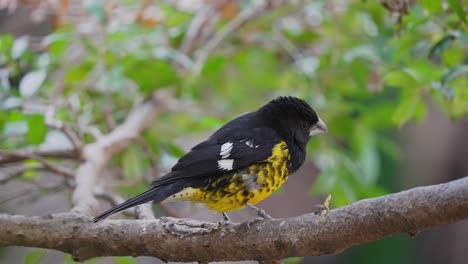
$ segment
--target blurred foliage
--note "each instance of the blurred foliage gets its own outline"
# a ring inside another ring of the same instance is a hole
[[[333,193],[335,206],[342,206],[358,199],[386,194],[389,190],[379,183],[382,159],[396,162],[400,156],[393,133],[410,120],[424,120],[429,102],[435,102],[450,118],[460,118],[468,113],[468,35],[466,31],[466,8],[458,1],[437,1],[425,0],[410,6],[407,14],[392,13],[377,1],[314,1],[298,4],[294,1],[265,11],[263,15],[237,28],[209,54],[199,73],[194,69],[205,44],[195,41],[185,53],[179,48],[186,39],[192,20],[198,13],[180,8],[169,1],[160,1],[141,7],[132,1],[117,2],[125,16],[111,15],[102,1],[86,1],[89,15],[82,24],[63,25],[42,40],[40,52],[32,52],[27,37],[14,38],[7,34],[0,35],[0,149],[18,149],[33,145],[42,148],[72,146],[61,132],[47,124],[46,113],[52,112],[54,118],[68,124],[87,144],[96,139],[92,131],[109,132],[116,123],[122,122],[131,108],[160,88],[173,88],[181,101],[192,103],[180,112],[164,114],[142,137],[143,144],[135,144],[114,158],[114,165],[121,167],[124,178],[143,180],[138,186],[145,186],[144,175],[152,170],[152,155],[167,169],[183,152],[176,140],[216,129],[231,118],[260,106],[275,96],[292,95],[301,97],[308,101],[328,124],[330,133],[309,143],[310,155],[321,171],[321,176],[311,190],[312,195]],[[228,6],[222,9],[214,27],[217,31],[228,25],[230,20],[259,1],[229,1]],[[141,17],[142,8],[153,10],[158,10],[152,19]],[[132,192],[139,189],[131,186]]]

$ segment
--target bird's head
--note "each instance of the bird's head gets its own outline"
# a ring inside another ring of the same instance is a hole
[[[306,145],[310,138],[315,135],[327,132],[327,125],[320,119],[316,113],[305,101],[295,97],[283,96],[273,100],[258,110],[264,120],[266,120],[266,124],[271,127],[281,136],[286,139],[291,139],[300,144]]]

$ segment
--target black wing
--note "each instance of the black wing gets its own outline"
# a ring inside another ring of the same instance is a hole
[[[232,121],[213,134],[209,139],[195,146],[175,164],[169,173],[152,183],[153,186],[159,186],[172,183],[178,180],[196,177],[205,177],[221,175],[227,172],[234,171],[265,160],[271,156],[274,145],[279,142],[279,138],[275,131],[267,127],[251,127],[256,124],[253,119],[242,116]]]

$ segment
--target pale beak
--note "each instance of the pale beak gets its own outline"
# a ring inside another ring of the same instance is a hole
[[[328,129],[326,125],[320,117],[319,120],[311,129],[309,133],[309,136],[312,136],[320,134],[325,133],[329,130]]]

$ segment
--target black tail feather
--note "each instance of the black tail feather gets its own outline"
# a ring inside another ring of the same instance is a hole
[[[139,195],[124,202],[104,212],[98,216],[93,219],[94,224],[95,223],[113,214],[135,206],[154,200],[155,202],[159,202],[167,198],[167,192],[161,191],[160,188],[152,188]]]

